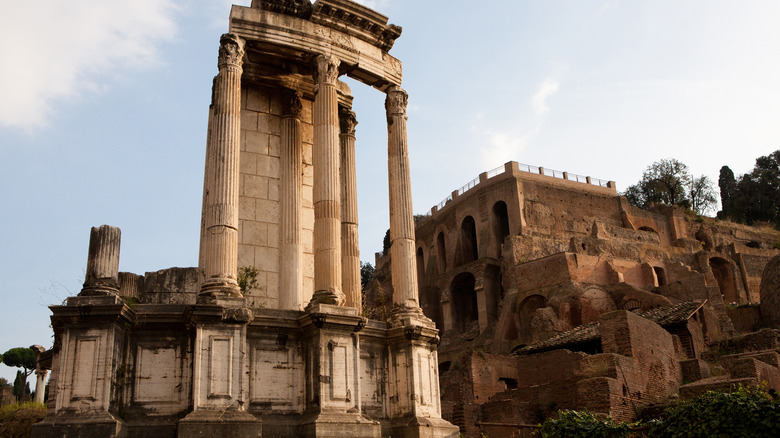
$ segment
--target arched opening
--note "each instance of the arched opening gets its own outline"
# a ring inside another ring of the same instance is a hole
[[[461,264],[463,264],[479,259],[478,253],[477,238],[475,221],[471,216],[467,216],[463,221],[461,225],[461,249],[460,253],[461,259]]]
[[[475,279],[473,275],[467,272],[456,275],[451,284],[451,295],[453,303],[453,326],[463,332],[467,331],[478,325],[478,309],[477,298],[475,288]]]
[[[654,265],[653,270],[657,279],[658,286],[662,286],[666,284],[667,284],[667,282],[664,268],[655,266]]]
[[[418,283],[421,283],[425,272],[424,259],[423,250],[421,247],[417,249],[416,256]]]
[[[736,288],[736,284],[733,271],[730,263],[724,259],[719,257],[714,257],[709,260],[709,265],[716,280],[724,300],[726,304],[739,302],[739,297]]]
[[[518,315],[520,329],[519,338],[532,341],[533,340],[532,331],[533,327],[532,323],[537,310],[547,307],[547,300],[544,296],[538,295],[531,295],[523,300],[518,307],[517,315]]]
[[[582,323],[586,324],[590,322],[597,321],[601,314],[612,311],[617,310],[613,299],[604,291],[596,288],[592,288],[585,291],[581,297],[582,307]]]
[[[445,241],[443,232],[439,232],[437,236],[437,254],[439,273],[442,274],[446,271],[446,254]]]
[[[506,203],[503,201],[499,201],[494,204],[492,211],[493,211],[493,228],[495,240],[495,258],[500,258],[501,254],[501,247],[506,237],[510,234],[507,207]]]
[[[632,298],[627,300],[623,303],[622,308],[624,310],[632,311],[641,310],[641,302],[638,300]]]

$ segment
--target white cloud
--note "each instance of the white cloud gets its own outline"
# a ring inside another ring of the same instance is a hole
[[[0,124],[29,130],[36,127],[44,126],[60,100],[78,97],[86,91],[93,91],[100,88],[103,81],[112,74],[127,69],[143,69],[160,63],[157,45],[173,38],[176,32],[175,13],[179,10],[174,0],[73,0],[67,1],[39,0],[34,2],[3,2],[0,7],[0,57],[4,64],[0,71]]]
[[[558,81],[554,79],[548,78],[542,83],[532,100],[532,105],[536,114],[540,116],[546,113],[549,109],[546,104],[547,99],[558,91],[559,85]]]

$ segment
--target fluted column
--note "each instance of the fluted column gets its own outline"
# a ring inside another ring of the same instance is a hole
[[[319,55],[316,61],[317,72],[314,104],[313,109],[314,138],[313,153],[314,177],[314,210],[315,214],[314,233],[314,276],[315,290],[311,304],[342,304],[344,300],[341,288],[341,245],[339,158],[339,128],[337,84],[339,60],[332,56]]]
[[[357,187],[356,176],[355,143],[355,128],[357,124],[355,113],[343,107],[339,113],[341,129],[340,140],[340,147],[341,213],[342,287],[345,297],[345,306],[361,309],[362,307],[358,229]]]
[[[414,308],[419,308],[416,262],[415,257],[415,241],[408,150],[406,121],[407,93],[397,85],[388,89],[385,103],[388,127],[388,162],[391,258],[391,270],[394,304]]]
[[[237,281],[239,169],[240,141],[240,112],[242,61],[244,53],[244,41],[234,34],[223,34],[220,40],[218,63],[219,72],[214,82],[211,128],[207,146],[207,154],[206,175],[204,183],[204,228],[203,258],[205,279],[201,286],[200,295],[212,297],[241,297]]]
[[[36,403],[44,403],[45,387],[45,379],[48,371],[46,370],[39,369],[35,371],[36,379],[35,392],[35,396],[33,401]]]
[[[80,295],[94,295],[117,294],[119,289],[118,284],[118,271],[121,237],[121,232],[119,228],[106,225],[98,227],[92,227],[90,237],[85,281]]]
[[[301,252],[301,189],[302,185],[301,128],[301,117],[302,105],[299,92],[288,90],[283,95],[284,106],[281,127],[280,174],[280,279],[280,308],[298,310],[302,308],[303,298],[302,275],[300,266]]]

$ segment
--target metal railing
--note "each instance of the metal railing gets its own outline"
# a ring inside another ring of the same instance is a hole
[[[479,184],[479,177],[476,178],[470,181],[463,186],[458,189],[458,193],[459,197],[461,195],[470,189],[474,187]]]
[[[487,173],[487,177],[488,179],[496,176],[504,172],[505,170],[505,166],[503,165],[488,171]]]

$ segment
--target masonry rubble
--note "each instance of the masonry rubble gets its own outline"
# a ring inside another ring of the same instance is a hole
[[[290,1],[255,0],[250,7],[232,6],[229,32],[220,38],[208,123],[199,263],[198,268],[173,268],[139,275],[118,272],[120,229],[104,225],[92,230],[84,289],[63,305],[51,307],[55,341],[47,360],[38,360],[51,374],[46,418],[32,429],[34,437],[88,436],[101,437],[285,436],[294,437],[456,437],[459,429],[441,418],[437,351],[438,329],[421,311],[415,278],[396,285],[397,302],[387,322],[362,318],[355,169],[356,120],[349,88],[338,78],[345,74],[387,94],[389,183],[395,193],[390,202],[391,230],[397,249],[392,263],[399,279],[414,271],[414,240],[406,127],[406,92],[401,89],[402,63],[388,53],[402,31],[381,14],[349,0]],[[239,272],[252,276],[249,290],[239,288]]]

